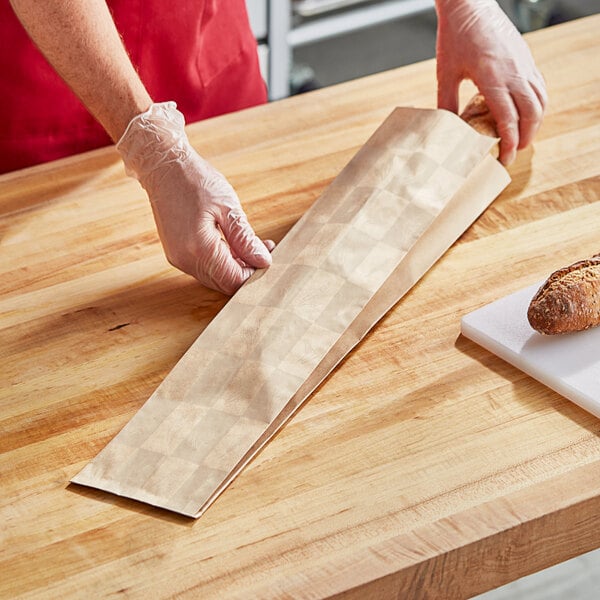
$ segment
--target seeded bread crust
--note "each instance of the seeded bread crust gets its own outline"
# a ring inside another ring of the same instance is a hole
[[[481,134],[496,138],[499,138],[495,121],[482,94],[477,94],[468,102],[460,116],[465,121],[472,127]],[[491,150],[492,155],[497,159],[499,151],[498,143]]]
[[[527,316],[531,327],[541,333],[549,335],[580,331],[600,325],[600,253],[589,259],[579,261],[554,272],[550,276],[533,297],[529,306]]]
[[[492,117],[488,106],[483,95],[478,94],[471,98],[468,102],[460,116],[464,120],[468,123],[480,133],[493,137],[497,137],[497,133],[494,119]]]

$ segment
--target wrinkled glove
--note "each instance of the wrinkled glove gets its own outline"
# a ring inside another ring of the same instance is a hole
[[[438,16],[437,53],[438,107],[458,113],[458,90],[462,80],[471,79],[483,95],[496,122],[498,133],[501,139],[499,159],[507,166],[514,160],[517,148],[524,148],[531,142],[541,123],[547,100],[545,83],[524,40],[495,0],[435,0]]]
[[[158,232],[166,257],[172,265],[189,274],[208,287],[232,295],[256,269],[271,265],[270,251],[274,245],[270,240],[264,243],[257,237],[248,222],[235,191],[225,178],[192,148],[184,131],[184,116],[177,110],[174,101],[151,105],[150,109],[132,119],[117,145],[128,174],[138,179],[149,196]]]

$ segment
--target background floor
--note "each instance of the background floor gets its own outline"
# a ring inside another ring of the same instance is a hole
[[[433,57],[435,53],[436,18],[434,11],[331,39],[297,49],[294,54],[298,85],[317,83],[326,86]],[[594,600],[600,598],[600,549],[527,577],[477,597],[477,600]],[[558,0],[551,3],[553,9],[545,16],[549,24],[600,12],[600,0]],[[518,23],[517,4],[514,0],[500,0],[501,5],[522,31],[526,28],[526,23]]]

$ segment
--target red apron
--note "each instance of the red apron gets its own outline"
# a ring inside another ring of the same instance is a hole
[[[174,2],[163,0],[108,0],[116,24],[131,58],[154,102],[175,100],[187,123],[266,102],[266,89],[259,70],[255,41],[250,29],[244,0],[189,0]],[[11,8],[8,0],[0,0],[0,173],[63,157],[109,144],[111,140],[103,129],[54,71],[30,40]]]

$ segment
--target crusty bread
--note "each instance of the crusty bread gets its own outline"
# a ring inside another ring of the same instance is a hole
[[[464,120],[480,133],[486,135],[493,137],[499,137],[497,133],[496,124],[483,95],[477,94],[468,102],[460,116]]]
[[[550,276],[533,297],[529,306],[527,315],[530,325],[539,332],[545,334],[558,334],[579,331],[600,325],[600,253],[587,260],[582,260],[554,272]]]
[[[482,94],[477,94],[468,102],[460,116],[465,121],[481,134],[496,138],[499,138],[495,121]],[[497,159],[499,155],[499,146],[497,143],[491,150],[492,155]]]

